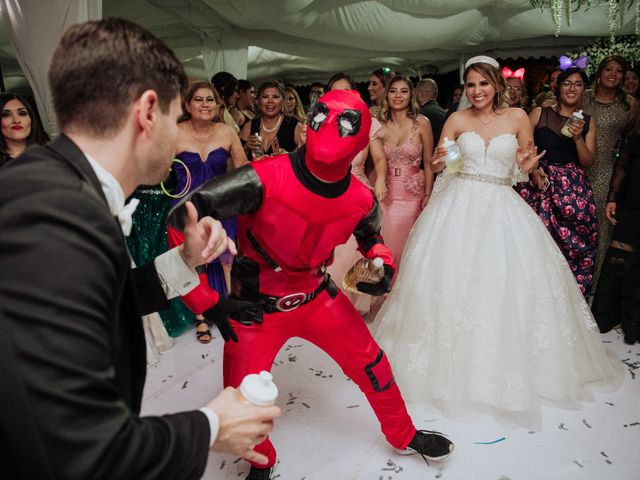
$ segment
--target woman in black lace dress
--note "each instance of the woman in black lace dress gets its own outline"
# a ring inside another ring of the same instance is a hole
[[[636,109],[623,134],[621,154],[615,163],[605,210],[606,219],[615,227],[611,243],[606,255],[600,280],[593,304],[593,312],[601,331],[606,332],[621,322],[626,344],[633,344],[640,339],[640,114]]]
[[[596,123],[590,116],[585,114],[584,121],[573,125],[566,135],[561,132],[568,119],[580,107],[587,80],[586,73],[577,67],[571,67],[559,75],[555,93],[557,105],[536,108],[529,114],[534,131],[535,146],[547,153],[540,159],[540,168],[531,175],[531,182],[519,183],[517,189],[522,197],[537,213],[562,251],[575,277],[581,291],[586,296],[591,290],[597,245],[596,207],[593,192],[584,170],[593,164],[596,145]]]

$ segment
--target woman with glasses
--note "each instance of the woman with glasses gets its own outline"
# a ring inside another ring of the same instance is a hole
[[[527,111],[526,104],[526,93],[524,83],[521,78],[515,77],[510,77],[506,79],[507,83],[507,91],[509,99],[509,108],[521,108]]]
[[[577,67],[571,67],[559,75],[555,93],[557,105],[535,108],[529,116],[534,132],[534,143],[539,149],[547,151],[540,161],[540,167],[531,175],[532,181],[518,184],[519,194],[537,213],[549,231],[567,260],[583,295],[589,294],[593,277],[597,244],[597,224],[595,215],[596,207],[593,193],[584,171],[594,163],[596,129],[595,122],[589,115],[585,115],[584,121],[570,122],[568,130],[563,128],[575,111],[580,108],[587,81],[586,73]]]

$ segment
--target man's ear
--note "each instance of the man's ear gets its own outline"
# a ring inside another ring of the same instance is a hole
[[[153,90],[147,90],[141,94],[141,95],[136,102],[136,122],[140,131],[149,132],[156,122],[158,117],[159,102],[157,93]]]

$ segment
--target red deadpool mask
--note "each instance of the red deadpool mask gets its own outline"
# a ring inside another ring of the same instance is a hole
[[[368,144],[371,125],[371,118],[368,108],[361,98],[358,92],[350,90],[332,90],[323,95],[314,105],[308,114],[305,161],[310,171],[316,176],[325,181],[332,182],[338,181],[345,177],[355,155],[359,152]]]

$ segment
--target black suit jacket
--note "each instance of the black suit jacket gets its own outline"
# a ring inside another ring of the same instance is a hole
[[[430,120],[432,128],[434,146],[438,145],[446,114],[445,110],[434,100],[430,100],[420,107],[420,113],[425,116]]]
[[[37,478],[86,479],[139,479],[200,478],[206,465],[210,432],[206,416],[198,411],[158,417],[138,417],[146,371],[146,357],[141,315],[167,306],[154,265],[132,270],[118,222],[111,215],[98,180],[83,153],[63,134],[47,147],[34,147],[0,171],[0,334],[6,337],[0,352],[0,476],[6,478],[34,478],[30,472],[40,472]],[[34,444],[34,450],[23,448]]]

